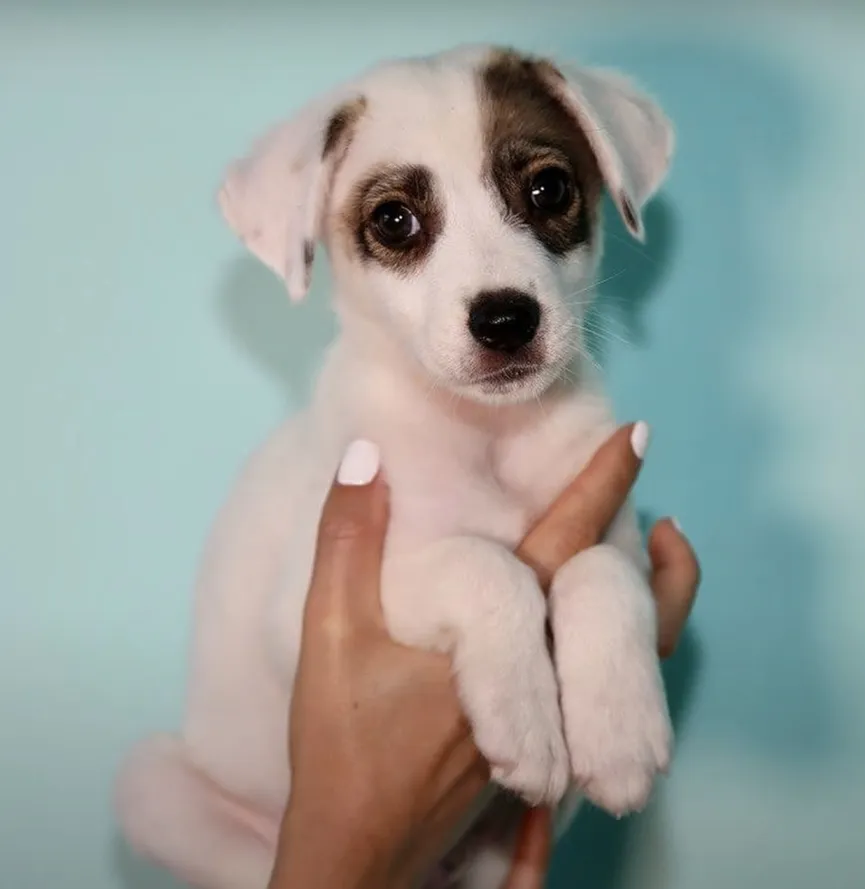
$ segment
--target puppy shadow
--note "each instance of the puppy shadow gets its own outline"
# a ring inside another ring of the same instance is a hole
[[[801,420],[759,380],[747,380],[741,369],[756,351],[784,345],[772,321],[790,274],[762,256],[766,206],[785,200],[821,149],[821,105],[797,73],[733,44],[676,39],[608,45],[602,57],[631,71],[650,70],[687,147],[676,165],[675,215],[660,196],[646,212],[647,245],[621,243],[616,219],[607,218],[616,236],[608,239],[598,309],[606,324],[621,323],[629,345],[645,345],[644,319],[658,315],[652,301],[671,297],[672,337],[654,320],[652,349],[645,349],[645,378],[630,383],[660,429],[664,427],[673,456],[660,454],[642,483],[649,499],[681,512],[704,565],[699,637],[688,631],[663,670],[673,719],[680,742],[706,743],[796,773],[831,763],[843,741],[842,723],[826,669],[826,644],[814,627],[821,622],[821,583],[831,558],[828,544],[832,531],[775,495],[765,482],[786,459],[802,459],[795,434]],[[548,886],[558,889],[575,885],[601,889],[672,885],[675,848],[668,834],[663,780],[646,814],[617,821],[587,805],[557,848]],[[593,339],[603,361],[613,338],[605,325]],[[812,257],[791,254],[789,262],[805,267]],[[666,276],[675,264],[676,288],[668,287]],[[634,249],[647,254],[647,262],[632,259]],[[762,171],[755,179],[741,167]]]
[[[182,885],[176,881],[164,871],[138,858],[119,835],[114,836],[111,848],[111,858],[118,885],[124,889],[183,889]]]
[[[297,306],[291,304],[284,284],[260,262],[248,255],[241,255],[231,262],[217,292],[216,311],[235,346],[277,386],[292,408],[305,401],[323,353],[335,334],[335,317],[324,294],[327,269],[317,261],[311,289],[305,301]]]
[[[629,346],[645,345],[646,339],[645,313],[662,286],[676,251],[678,228],[674,208],[665,195],[659,195],[644,211],[646,241],[641,245],[625,228],[611,201],[605,197],[604,224],[604,249],[600,268],[596,295],[586,314],[585,331],[587,346],[595,361],[603,367],[610,347],[623,340]]]

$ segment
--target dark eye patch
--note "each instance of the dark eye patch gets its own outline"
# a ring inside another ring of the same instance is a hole
[[[529,229],[551,254],[561,256],[592,240],[602,188],[602,179],[594,153],[578,121],[553,91],[541,63],[507,52],[496,53],[480,73],[480,89],[485,141],[485,175],[502,203],[505,217],[513,223]],[[542,212],[533,199],[533,183],[548,170],[559,170],[567,179],[570,198],[557,212]]]
[[[398,274],[407,275],[417,270],[429,255],[443,227],[443,209],[432,172],[425,167],[417,165],[387,165],[375,170],[355,187],[343,215],[343,227],[351,236],[357,254],[363,262],[374,262]],[[409,216],[416,223],[408,226]]]

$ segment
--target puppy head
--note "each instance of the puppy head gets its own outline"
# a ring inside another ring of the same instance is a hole
[[[642,210],[664,179],[673,149],[672,127],[656,104],[616,73],[568,67],[494,48],[473,46],[427,58],[385,63],[305,108],[293,119],[275,128],[230,168],[219,197],[225,218],[247,247],[284,280],[294,300],[307,293],[316,243],[323,240],[330,253],[344,324],[361,315],[401,346],[439,386],[480,401],[500,403],[535,398],[559,376],[582,347],[581,324],[601,249],[600,198],[605,186],[633,237],[643,239]]]

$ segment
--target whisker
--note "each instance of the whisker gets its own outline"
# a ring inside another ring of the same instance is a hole
[[[660,265],[657,260],[643,250],[630,239],[621,236],[610,230],[605,230],[604,236],[610,238],[618,243],[626,246],[631,249],[634,253],[654,266]]]
[[[453,421],[457,419],[458,398],[457,393],[450,389],[448,402],[449,414],[449,419]]]
[[[594,281],[584,287],[569,293],[565,296],[569,300],[571,300],[575,297],[593,290],[619,277],[628,270],[624,268],[614,273],[613,273],[598,281]]]
[[[623,268],[595,282],[593,286],[596,287],[600,287],[609,282],[619,277],[627,272],[627,268]]]
[[[439,381],[433,376],[429,376],[429,383],[424,392],[425,401],[432,403],[434,397],[439,386]]]
[[[603,369],[588,349],[587,350],[577,338],[572,344],[575,348],[577,356],[582,360],[587,360],[598,374],[603,375]],[[563,378],[568,382],[579,383],[580,379],[576,370],[573,366],[569,364],[564,369],[562,373]]]
[[[593,319],[587,318],[583,320],[583,326],[589,333],[603,337],[610,341],[615,341],[630,347],[634,344],[624,336],[614,331],[604,327]]]

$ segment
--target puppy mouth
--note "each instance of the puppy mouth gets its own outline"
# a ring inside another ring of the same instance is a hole
[[[517,364],[507,366],[499,370],[481,375],[475,378],[474,382],[483,386],[496,388],[505,387],[520,383],[537,375],[542,369],[541,364]]]

